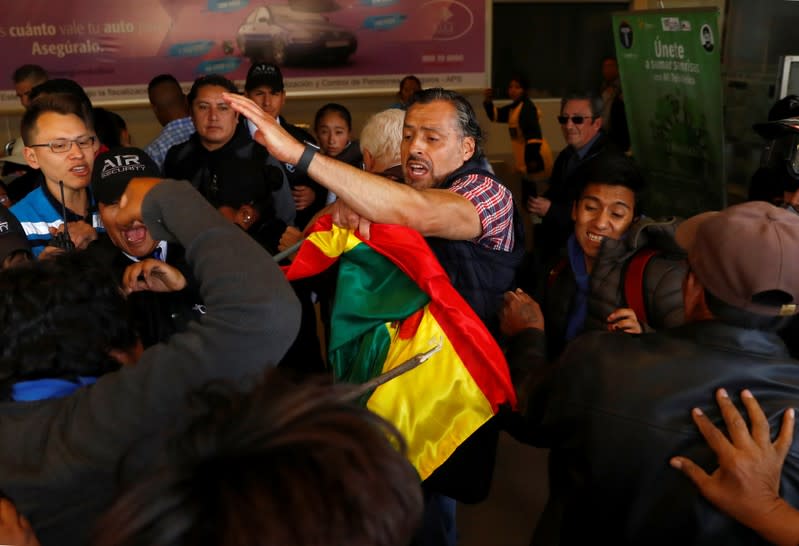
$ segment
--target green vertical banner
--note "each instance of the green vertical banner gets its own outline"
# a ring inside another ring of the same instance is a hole
[[[633,153],[648,182],[645,213],[656,216],[667,215],[689,216],[705,210],[718,210],[726,206],[726,192],[723,149],[724,143],[720,56],[721,45],[717,9],[677,9],[673,10],[642,11],[613,14],[614,38]]]

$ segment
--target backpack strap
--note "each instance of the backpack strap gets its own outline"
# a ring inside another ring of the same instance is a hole
[[[554,287],[555,282],[559,275],[566,267],[569,263],[568,257],[562,257],[550,270],[547,276],[547,287],[550,288]]]
[[[631,308],[635,313],[638,320],[642,325],[649,325],[649,319],[647,315],[644,291],[644,273],[647,265],[651,259],[660,253],[660,251],[652,248],[643,248],[635,253],[628,263],[624,275],[624,294],[627,307]]]

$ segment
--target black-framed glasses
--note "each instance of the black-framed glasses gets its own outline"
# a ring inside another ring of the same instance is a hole
[[[571,118],[572,124],[578,125],[583,124],[587,119],[594,120],[598,117],[596,116],[590,116],[576,115],[570,116],[560,115],[556,117],[558,121],[561,125],[566,125]]]
[[[79,148],[84,149],[92,147],[98,138],[94,136],[85,135],[73,139],[59,138],[43,144],[33,144],[28,147],[49,147],[52,152],[57,153],[63,153],[68,152],[71,148],[74,142]]]

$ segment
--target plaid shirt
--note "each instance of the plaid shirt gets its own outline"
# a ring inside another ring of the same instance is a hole
[[[514,228],[513,224],[514,206],[512,193],[508,188],[498,182],[479,174],[471,174],[455,181],[449,189],[469,200],[476,207],[482,226],[482,234],[473,242],[490,249],[511,252],[514,247]]]
[[[148,144],[144,151],[157,163],[160,169],[163,169],[163,165],[167,153],[170,148],[176,145],[181,144],[187,141],[196,130],[190,117],[185,117],[170,122],[164,126],[158,137]]]

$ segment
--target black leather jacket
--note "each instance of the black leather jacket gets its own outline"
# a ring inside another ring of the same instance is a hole
[[[642,280],[643,298],[648,320],[645,326],[641,317],[637,317],[645,330],[669,328],[684,324],[682,283],[687,271],[684,250],[677,245],[673,235],[680,221],[676,216],[659,220],[643,218],[632,225],[624,238],[616,240],[606,239],[594,264],[590,280],[590,292],[585,330],[605,330],[607,326],[607,316],[619,307],[630,307],[624,296],[627,268],[634,255],[643,248],[650,248],[660,252],[647,263]]]
[[[716,457],[691,421],[690,410],[698,406],[718,425],[722,422],[713,396],[716,389],[724,386],[735,398],[742,389],[749,388],[761,403],[776,437],[784,408],[799,406],[799,361],[792,360],[777,334],[730,326],[714,320],[637,336],[590,332],[574,340],[557,364],[544,372],[546,365],[537,350],[538,331],[522,332],[509,355],[511,370],[526,366],[533,384],[522,388],[532,443],[550,449],[550,498],[535,535],[533,544],[664,544],[740,545],[763,543],[755,534],[709,505],[689,480],[667,463],[676,454],[687,455],[710,472],[717,466]],[[799,506],[799,444],[793,444],[784,465],[780,491],[789,504]],[[523,343],[527,335],[533,343]]]

